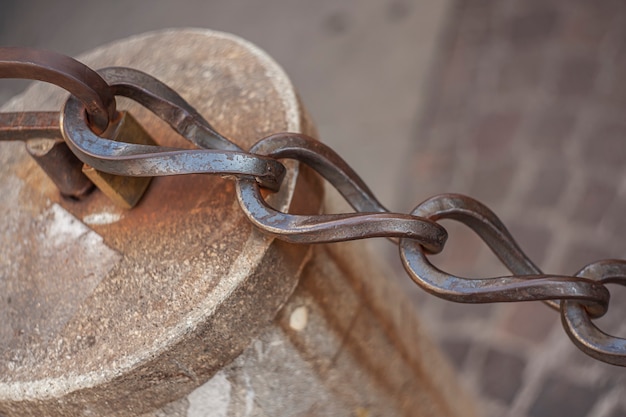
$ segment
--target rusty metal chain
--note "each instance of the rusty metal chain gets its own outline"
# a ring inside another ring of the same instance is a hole
[[[0,114],[0,140],[28,140],[36,137],[57,138],[62,136],[74,155],[83,162],[103,172],[125,176],[156,176],[201,173],[220,175],[235,180],[238,200],[242,211],[257,228],[279,239],[302,244],[335,242],[386,236],[398,245],[404,267],[415,283],[433,295],[455,302],[474,303],[541,301],[560,311],[565,331],[577,347],[597,360],[626,367],[626,340],[605,334],[590,321],[607,313],[610,295],[605,283],[626,284],[626,260],[605,260],[589,264],[574,276],[558,276],[545,274],[527,257],[495,214],[481,203],[467,196],[448,194],[437,195],[420,204],[409,214],[389,212],[345,161],[331,149],[313,138],[297,133],[278,133],[262,139],[247,152],[216,131],[199,113],[174,91],[158,80],[142,72],[129,68],[111,67],[95,72],[71,58],[49,52],[0,47],[0,78],[29,78],[50,82],[68,90],[72,94],[59,114],[45,112],[28,114],[14,113]],[[354,209],[355,213],[308,215],[299,215],[281,212],[271,207],[261,193],[261,188],[278,191],[286,169],[278,159],[294,159],[309,166],[333,185]],[[442,219],[453,219],[470,227],[490,248],[511,272],[510,276],[479,279],[469,279],[448,274],[430,263],[426,255],[441,252],[447,238],[447,231],[437,222]],[[114,99],[116,95],[126,96],[140,103],[169,124],[175,131],[198,147],[191,150],[125,143],[104,138],[101,134],[117,116]]]
[[[236,145],[216,132],[197,112],[176,93],[164,84],[152,77],[139,71],[125,68],[107,68],[98,72],[110,85],[111,91],[116,95],[125,96],[140,103],[164,120],[178,133],[203,149],[190,150],[148,145],[130,144],[111,140],[100,137],[91,130],[87,120],[82,117],[83,103],[77,98],[70,95],[61,114],[62,118],[61,128],[68,145],[80,160],[101,171],[117,175],[148,177],[197,173],[216,174],[226,176],[255,178],[258,184],[277,192],[285,172],[284,166],[277,160],[267,157],[262,157],[245,152]]]
[[[82,101],[85,107],[88,119],[95,132],[100,133],[105,131],[111,120],[116,118],[116,105],[113,92],[108,85],[96,72],[72,58],[49,51],[26,48],[6,47],[0,47],[0,78],[17,78],[43,81],[57,85],[65,89]]]

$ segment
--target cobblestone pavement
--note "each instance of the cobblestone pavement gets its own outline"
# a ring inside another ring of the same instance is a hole
[[[610,257],[626,257],[626,221],[621,214],[626,207],[626,182],[624,176],[626,122],[621,112],[626,105],[626,88],[619,75],[626,73],[626,8],[621,1],[586,2],[581,0],[455,0],[267,1],[233,0],[228,2],[178,1],[113,1],[88,4],[74,0],[0,0],[0,43],[50,48],[71,54],[135,33],[172,26],[200,26],[236,33],[262,46],[286,68],[318,124],[323,139],[343,154],[390,208],[408,211],[419,201],[439,192],[460,192],[479,198],[498,213],[533,260],[547,272],[571,274],[590,261]],[[409,281],[393,253],[389,258],[398,269],[398,277],[416,302],[423,319],[461,373],[470,390],[484,400],[485,415],[521,417],[614,417],[626,414],[626,371],[590,359],[574,348],[560,326],[558,314],[538,303],[511,305],[461,305],[444,302],[423,293]],[[437,265],[461,275],[488,276],[507,273],[469,231],[446,222],[452,238],[443,254],[434,258]],[[610,313],[597,322],[607,331],[625,336],[626,291],[614,287]],[[0,101],[20,90],[20,84],[0,84]],[[444,35],[436,62],[430,62],[442,28]]]
[[[595,2],[546,0],[458,0],[451,15],[439,62],[435,67],[427,107],[419,122],[406,170],[404,211],[416,203],[414,196],[424,197],[445,191],[465,193],[483,201],[498,214],[533,260],[545,271],[558,274],[572,274],[590,261],[626,255],[626,176],[626,119],[623,113],[626,107],[626,3],[615,1]],[[537,302],[512,305],[451,305],[407,288],[415,296],[423,316],[473,391],[484,399],[487,416],[573,417],[609,417],[626,415],[626,370],[594,361],[575,349],[560,326],[558,314]],[[455,273],[468,276],[507,274],[487,248],[469,231],[450,223],[450,245],[435,263]],[[626,290],[611,286],[613,299],[608,315],[597,322],[607,332],[626,337]]]

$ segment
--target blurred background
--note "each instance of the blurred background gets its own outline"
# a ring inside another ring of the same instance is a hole
[[[352,165],[391,210],[407,212],[419,202],[436,193],[460,192],[482,200],[502,218],[522,247],[543,270],[555,274],[573,274],[588,262],[611,257],[626,257],[626,183],[624,174],[626,125],[626,3],[618,0],[415,0],[289,1],[285,0],[177,1],[86,1],[0,0],[0,45],[40,47],[74,55],[108,42],[150,30],[187,26],[226,31],[242,36],[263,48],[286,69],[315,121],[322,140],[331,145]],[[461,375],[469,390],[482,401],[487,416],[536,417],[614,417],[626,415],[626,370],[594,361],[575,349],[560,326],[558,314],[539,303],[508,305],[459,305],[438,300],[416,288],[406,276],[391,245],[376,245],[393,266],[395,277],[414,301],[423,321]],[[507,273],[474,235],[453,223],[444,223],[451,236],[444,253],[433,258],[436,265],[457,274],[476,277]],[[597,323],[609,333],[625,336],[626,291],[613,285],[610,313]],[[19,93],[28,83],[0,80],[0,103]]]

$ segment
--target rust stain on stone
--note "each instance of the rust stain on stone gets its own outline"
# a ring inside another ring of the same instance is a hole
[[[18,338],[11,347],[0,346],[0,413],[9,415],[30,413],[69,416],[89,412],[97,414],[136,415],[140,411],[165,404],[188,392],[237,355],[258,331],[261,324],[269,322],[294,287],[308,249],[275,242],[254,231],[237,206],[232,181],[201,175],[155,178],[141,202],[132,211],[119,210],[97,190],[80,202],[64,199],[24,152],[18,152],[0,171],[22,185],[12,204],[23,210],[22,232],[0,234],[2,247],[11,247],[13,240],[25,241],[20,252],[8,256],[7,277],[13,283],[20,278],[11,272],[11,261],[41,265],[41,277],[62,283],[81,276],[100,256],[96,253],[80,257],[80,250],[69,247],[63,258],[69,269],[61,275],[28,239],[37,232],[25,211],[35,216],[53,207],[102,241],[101,246],[120,255],[114,260],[101,259],[111,270],[97,274],[96,282],[76,301],[69,292],[57,292],[62,298],[57,304],[71,306],[73,314],[48,337],[20,338],[16,314],[34,314],[33,307],[0,300],[0,318],[7,317]],[[104,47],[83,57],[82,61],[94,68],[117,65],[139,68],[167,82],[203,114],[217,129],[247,148],[264,135],[277,131],[302,129],[311,135],[312,129],[300,123],[307,120],[288,80],[275,63],[256,48],[233,37],[213,32],[192,30],[148,34]],[[129,110],[160,145],[184,147],[191,146],[144,109],[124,101],[119,107]],[[38,110],[59,109],[64,98],[48,86],[40,85],[24,94],[20,105]],[[300,182],[292,206],[303,207],[320,203],[319,196],[310,197],[311,190],[319,190],[316,180],[305,175]],[[41,290],[22,293],[36,304],[50,295]],[[32,315],[36,327],[44,322]],[[189,88],[201,82],[203,89]],[[183,70],[172,63],[185,64]]]

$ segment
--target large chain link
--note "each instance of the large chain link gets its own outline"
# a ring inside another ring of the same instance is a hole
[[[279,239],[303,244],[336,242],[385,236],[398,245],[405,269],[415,283],[433,295],[452,301],[466,303],[485,303],[541,300],[560,311],[565,330],[577,347],[594,358],[619,366],[626,366],[626,340],[605,334],[590,321],[606,313],[610,296],[605,283],[626,284],[626,260],[605,260],[589,264],[574,276],[545,275],[523,252],[498,217],[483,204],[467,196],[452,194],[437,195],[418,205],[410,214],[391,213],[381,204],[361,179],[344,160],[331,149],[313,138],[297,133],[278,133],[262,139],[247,152],[215,130],[198,112],[173,90],[155,78],[134,69],[116,67],[93,71],[71,58],[47,52],[0,47],[0,78],[31,78],[51,82],[69,90],[71,95],[61,112],[62,135],[73,153],[82,161],[103,172],[127,176],[156,176],[201,173],[219,175],[236,180],[237,197],[243,213],[260,230]],[[261,187],[278,192],[285,170],[279,159],[294,159],[309,166],[334,186],[354,209],[354,213],[310,215],[299,215],[281,212],[271,207],[261,194]],[[437,222],[442,219],[453,219],[470,227],[490,248],[511,272],[510,276],[479,279],[469,279],[449,274],[430,264],[427,255],[442,251],[447,237],[447,231]],[[137,101],[169,124],[173,129],[199,148],[191,150],[117,142],[97,136],[116,115],[114,95],[125,96]],[[4,114],[5,125],[0,125],[0,139],[26,139],[18,134],[23,117]],[[86,108],[88,119],[82,116]]]

